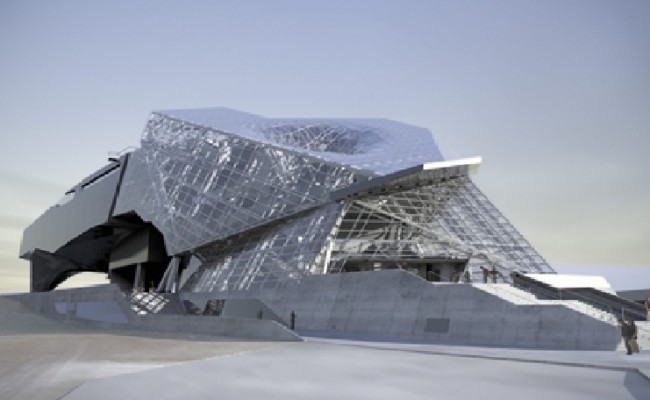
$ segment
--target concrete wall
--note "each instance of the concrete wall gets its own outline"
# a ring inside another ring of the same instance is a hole
[[[557,349],[612,350],[617,347],[620,336],[614,324],[595,319],[560,304],[542,305],[518,305],[467,284],[433,284],[405,271],[385,270],[308,277],[276,289],[227,293],[183,293],[180,298],[200,302],[208,298],[258,298],[288,323],[290,311],[296,312],[296,329],[301,333],[383,340],[402,340],[454,344]]]
[[[302,340],[296,334],[275,321],[246,318],[181,315],[138,315],[133,312],[123,293],[116,285],[105,285],[96,287],[6,296],[35,310],[50,318],[75,324],[81,327],[93,328],[160,332],[177,332],[259,340],[297,341]]]
[[[128,329],[205,334],[267,340],[300,340],[280,323],[287,325],[291,311],[296,313],[296,328],[299,333],[381,340],[399,340],[449,344],[558,349],[615,350],[620,342],[620,335],[616,326],[610,322],[596,319],[556,300],[549,304],[518,304],[468,284],[430,283],[408,272],[396,270],[313,276],[272,289],[236,292],[182,293],[179,298],[202,305],[209,299],[257,299],[269,308],[264,317],[272,313],[277,321],[228,316],[140,315],[133,313],[124,295],[115,285],[11,296],[15,299],[53,318],[109,329]]]
[[[19,302],[48,317],[60,320],[69,321],[76,319],[84,320],[86,318],[79,318],[76,314],[89,314],[94,307],[95,321],[106,319],[124,324],[128,323],[135,315],[130,312],[128,303],[116,285],[101,285],[103,286],[45,292],[11,295],[6,297]],[[114,318],[106,314],[109,309],[109,314],[114,314]]]

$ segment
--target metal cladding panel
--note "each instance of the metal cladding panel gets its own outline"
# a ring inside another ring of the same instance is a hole
[[[328,202],[330,192],[368,178],[364,173],[349,167],[328,162],[216,130],[154,114],[144,132],[141,149],[132,153],[124,176],[114,215],[134,211],[158,228],[163,234],[169,254],[177,254]]]
[[[36,248],[53,253],[70,241],[91,228],[104,223],[108,220],[115,195],[120,174],[120,167],[83,187],[76,188],[74,194],[67,195],[67,202],[62,202],[50,208],[24,230],[20,251],[20,256],[26,256]]]

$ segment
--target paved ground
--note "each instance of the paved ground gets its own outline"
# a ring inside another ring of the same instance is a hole
[[[195,360],[243,353],[283,345],[279,343],[244,341],[234,341],[230,339],[194,335],[172,334],[139,335],[133,332],[113,332],[109,334],[57,322],[43,317],[12,301],[0,298],[0,400],[19,399],[39,400],[59,399],[84,382],[94,379],[143,371]]]
[[[520,362],[550,364],[619,370],[627,370],[632,369],[638,371],[650,381],[650,349],[641,352],[630,356],[626,355],[624,350],[618,351],[579,351],[545,350],[515,349],[489,347],[437,345],[423,344],[393,343],[373,342],[354,340],[341,340],[318,338],[313,339],[323,342],[388,350],[418,352],[430,354],[451,355],[457,357],[479,358],[493,360],[520,361]]]
[[[650,351],[628,357],[621,352],[548,351],[372,342],[311,338],[302,343],[274,343],[227,341],[217,338],[172,335],[152,337],[134,336],[121,332],[107,334],[78,329],[42,318],[17,305],[0,300],[0,399],[175,399],[379,399],[493,399],[650,400],[650,379],[635,370],[650,371]]]
[[[135,399],[145,397],[159,399],[359,399],[515,399],[546,400],[550,399],[593,400],[650,399],[650,381],[633,370],[590,368],[553,364],[434,354],[422,349],[416,351],[392,348],[390,344],[377,347],[360,346],[343,343],[308,341],[226,358],[215,358],[137,373],[90,381],[82,385],[66,396],[64,400],[97,399]]]

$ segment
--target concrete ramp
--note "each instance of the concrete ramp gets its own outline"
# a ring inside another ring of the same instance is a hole
[[[77,329],[74,324],[53,321],[14,301],[0,296],[0,399],[23,400],[50,400],[61,399],[78,386],[89,380],[125,374],[130,374],[180,363],[207,358],[238,354],[257,350],[283,346],[286,342],[241,341],[214,337],[185,335],[181,332],[172,334],[136,334],[132,331]]]
[[[601,317],[602,312],[574,301],[538,301],[534,296],[508,286],[507,294],[488,292],[468,283],[436,283],[428,282],[413,274],[402,270],[386,270],[309,276],[278,288],[219,293],[222,298],[243,299],[259,299],[277,315],[287,319],[293,310],[296,316],[295,329],[305,335],[393,341],[408,341],[462,345],[579,350],[615,350],[620,338],[611,316]],[[215,293],[181,293],[181,299],[195,301],[214,297]]]
[[[24,305],[20,302],[4,297],[0,296],[0,335],[23,334],[37,334],[46,332],[53,333],[75,330],[73,326],[66,325],[54,319],[47,317]]]
[[[299,336],[276,321],[264,319],[219,316],[200,316],[181,314],[150,313],[142,315],[135,312],[131,303],[117,285],[103,285],[97,287],[35,293],[12,295],[9,301],[25,309],[31,309],[31,314],[40,315],[42,319],[50,319],[53,323],[62,322],[73,326],[104,330],[108,333],[112,330],[147,332],[161,332],[206,335],[239,339],[274,341],[302,341]]]

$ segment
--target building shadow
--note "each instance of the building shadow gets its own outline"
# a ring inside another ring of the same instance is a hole
[[[637,371],[628,371],[625,375],[624,382],[624,386],[629,392],[635,400],[650,400],[650,380]]]

